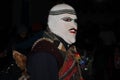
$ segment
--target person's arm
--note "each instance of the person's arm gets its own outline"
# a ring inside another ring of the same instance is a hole
[[[48,53],[33,53],[28,59],[27,67],[28,73],[30,76],[30,80],[58,80],[58,69],[57,62],[55,57]]]

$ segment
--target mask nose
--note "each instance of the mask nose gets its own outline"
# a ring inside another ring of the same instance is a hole
[[[72,23],[71,21],[71,25],[73,29],[74,27],[77,31],[77,23],[73,21]]]

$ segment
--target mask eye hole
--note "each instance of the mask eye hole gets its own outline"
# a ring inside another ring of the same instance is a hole
[[[63,18],[62,19],[62,20],[67,22],[71,22],[73,19],[69,17],[65,17]]]

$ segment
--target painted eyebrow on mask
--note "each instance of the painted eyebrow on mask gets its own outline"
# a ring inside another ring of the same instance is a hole
[[[49,15],[56,15],[65,14],[66,13],[75,15],[76,14],[74,10],[70,9],[64,9],[62,10],[50,11]]]

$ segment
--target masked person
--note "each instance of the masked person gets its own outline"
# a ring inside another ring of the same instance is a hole
[[[80,57],[78,51],[77,53],[76,47],[72,44],[76,42],[77,26],[77,21],[76,23],[77,17],[74,8],[67,4],[63,3],[62,4],[58,4],[56,5],[50,10],[48,18],[48,26],[44,33],[42,38],[38,39],[33,45],[30,55],[28,56],[27,69],[28,73],[30,77],[30,80],[83,80],[80,67],[79,62]]]

